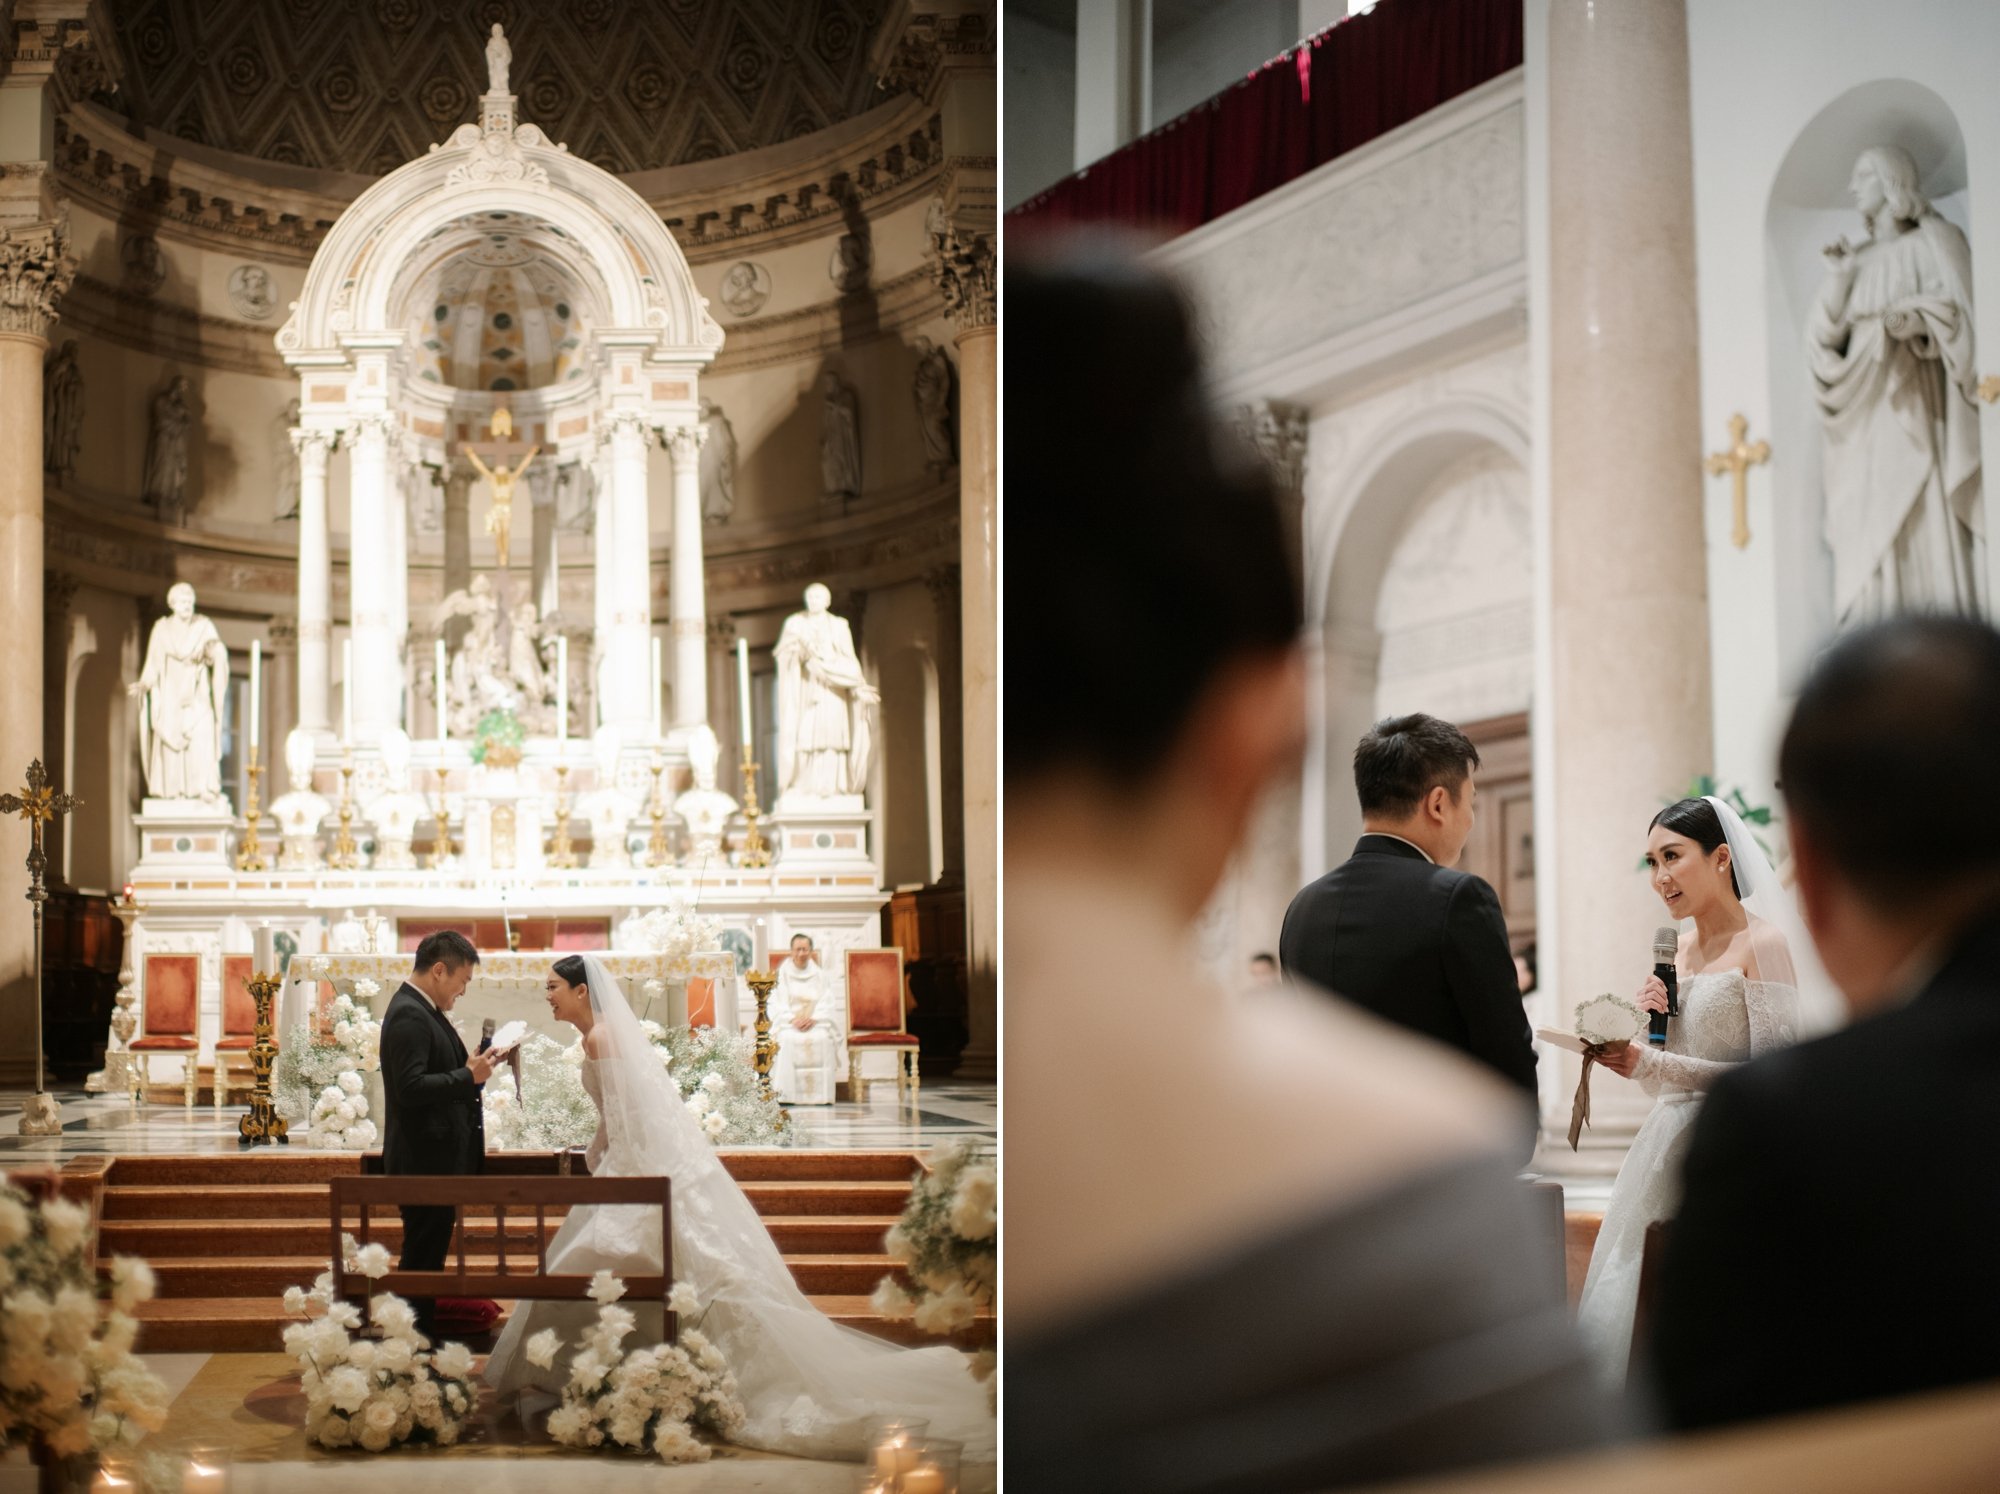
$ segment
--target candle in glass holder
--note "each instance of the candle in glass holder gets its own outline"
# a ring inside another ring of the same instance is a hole
[[[958,1494],[960,1458],[964,1444],[952,1440],[919,1437],[913,1440],[908,1450],[914,1461],[900,1474],[899,1494]]]

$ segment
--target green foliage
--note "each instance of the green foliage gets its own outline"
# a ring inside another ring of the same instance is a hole
[[[482,716],[474,729],[475,744],[470,755],[475,763],[484,763],[489,753],[496,748],[506,749],[500,756],[511,755],[516,762],[527,735],[524,724],[510,710],[494,709]]]
[[[1729,805],[1744,822],[1751,835],[1768,860],[1774,864],[1778,860],[1766,835],[1778,821],[1773,807],[1752,805],[1739,787],[1731,787],[1725,791],[1712,775],[1697,775],[1684,793],[1669,795],[1660,800],[1663,808],[1686,798],[1714,797]],[[1638,864],[1638,870],[1645,871],[1643,855]]]

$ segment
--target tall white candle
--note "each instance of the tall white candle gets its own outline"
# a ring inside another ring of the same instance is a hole
[[[447,665],[445,640],[441,637],[435,640],[434,663],[434,690],[437,720],[436,725],[436,738],[441,748],[448,737],[447,682]]]
[[[350,744],[353,736],[352,715],[353,693],[353,644],[351,637],[343,640],[342,658],[343,694],[342,743]]]
[[[567,720],[568,714],[568,698],[567,637],[560,634],[557,639],[557,738],[559,745],[566,744],[568,732]]]
[[[753,741],[753,720],[747,650],[747,641],[739,637],[736,642],[736,655],[741,741],[745,750],[744,755],[746,759],[750,758]]]
[[[254,751],[259,743],[259,723],[261,699],[260,682],[261,641],[252,639],[250,654],[248,732],[248,746]]]
[[[661,736],[661,699],[663,691],[662,641],[657,635],[651,639],[651,736],[657,741]]]
[[[256,974],[276,976],[278,969],[274,932],[269,922],[260,922],[254,930],[254,947],[253,970]]]

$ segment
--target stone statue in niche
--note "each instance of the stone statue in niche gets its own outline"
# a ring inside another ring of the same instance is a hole
[[[511,60],[511,48],[504,36],[502,25],[496,21],[492,26],[485,52],[489,73],[488,94],[493,95],[503,95],[509,91],[509,72]]]
[[[831,595],[825,584],[813,583],[804,592],[805,610],[787,617],[773,651],[778,673],[778,780],[782,799],[813,801],[861,794],[866,782],[872,741],[872,714],[880,698],[861,670],[848,621],[830,612]]]
[[[128,694],[142,695],[138,734],[149,797],[168,800],[221,802],[220,747],[229,675],[228,654],[211,620],[196,613],[196,594],[192,586],[182,581],[168,590],[169,615],[154,622],[140,679],[128,686]]]
[[[274,506],[276,517],[282,521],[299,517],[300,493],[300,456],[291,434],[300,422],[300,401],[295,397],[287,402],[276,423],[274,434],[275,495]]]
[[[275,296],[268,271],[258,264],[242,264],[232,271],[228,283],[228,291],[232,304],[239,314],[249,320],[262,321],[270,318],[275,308]]]
[[[704,397],[700,403],[700,417],[707,434],[700,451],[700,487],[704,522],[726,523],[733,511],[737,445],[733,430],[727,416],[713,400]]]
[[[828,369],[823,374],[821,384],[823,409],[822,418],[821,457],[824,497],[830,502],[843,503],[858,497],[861,487],[861,455],[856,391],[836,370]]]
[[[281,870],[316,870],[321,864],[319,833],[321,824],[334,808],[330,801],[312,789],[316,745],[312,731],[301,726],[289,733],[284,744],[289,790],[272,803],[271,810],[280,830],[281,846],[278,865]]]
[[[867,239],[858,233],[847,233],[839,236],[829,262],[829,275],[836,288],[843,293],[858,291],[867,285],[872,258],[872,250]]]
[[[693,729],[686,740],[693,785],[674,799],[673,809],[686,828],[689,843],[682,864],[698,868],[705,864],[724,865],[722,842],[731,818],[739,807],[733,798],[716,787],[720,745],[711,729],[704,724]]]
[[[191,383],[186,376],[175,376],[152,401],[149,434],[144,466],[142,495],[145,502],[156,509],[163,523],[181,524],[186,520],[185,491],[188,468],[188,441],[192,417],[188,399]]]
[[[82,376],[77,363],[77,342],[70,338],[46,360],[44,371],[44,469],[63,477],[72,472],[81,441],[81,428],[84,410],[84,394]]]
[[[121,246],[121,261],[127,285],[140,295],[151,296],[160,289],[166,279],[167,271],[164,257],[156,239],[150,234],[139,233],[127,236]]]
[[[1915,160],[1898,146],[1879,146],[1860,154],[1849,185],[1869,233],[1862,243],[1836,242],[1825,249],[1826,273],[1808,321],[1807,354],[1822,425],[1825,537],[1833,554],[1836,613],[1844,626],[1911,609],[1981,613],[1985,595],[1970,256],[1965,234],[1937,213],[1921,191]]]
[[[951,418],[953,370],[949,356],[926,337],[919,337],[914,344],[918,357],[913,384],[913,396],[925,452],[926,470],[934,479],[943,475],[955,462],[956,454]]]

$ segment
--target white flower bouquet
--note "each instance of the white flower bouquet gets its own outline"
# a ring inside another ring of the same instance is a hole
[[[153,1296],[155,1278],[143,1259],[113,1257],[108,1288],[109,1310],[105,1312],[85,1252],[90,1226],[88,1210],[66,1199],[52,1198],[40,1203],[0,1176],[0,1447],[36,1437],[57,1457],[69,1457],[137,1440],[165,1424],[169,1399],[164,1386],[131,1351],[138,1331],[132,1308]]]
[[[684,1322],[677,1343],[641,1348],[621,1355],[620,1345],[636,1324],[632,1310],[617,1304],[626,1291],[623,1282],[607,1269],[596,1272],[590,1294],[599,1305],[598,1323],[584,1334],[572,1359],[561,1405],[548,1416],[548,1432],[558,1444],[575,1447],[613,1446],[654,1453],[668,1464],[706,1461],[711,1449],[695,1435],[699,1428],[725,1438],[741,1428],[745,1417],[735,1381],[719,1348]],[[532,1335],[525,1347],[526,1358],[539,1368],[552,1368],[564,1345],[554,1328]],[[684,1320],[699,1308],[691,1287],[677,1283],[668,1304]]]
[[[511,1079],[503,1076],[485,1086],[482,1099],[488,1145],[498,1149],[561,1150],[588,1144],[596,1132],[598,1117],[583,1086],[580,1073],[581,1044],[574,1046],[574,1061],[564,1047],[545,1035],[531,1034],[521,1042],[521,1088],[518,1097]]]
[[[370,1118],[363,1076],[380,1070],[380,1025],[366,1004],[381,988],[366,978],[355,981],[355,995],[340,994],[326,1011],[324,1030],[312,1019],[298,1025],[280,1049],[273,1080],[276,1108],[286,1119],[307,1126],[307,1144],[333,1149],[364,1150],[378,1139],[378,1131]]]
[[[369,1104],[360,1074],[352,1069],[339,1074],[336,1083],[323,1089],[313,1108],[307,1139],[308,1144],[328,1149],[364,1150],[377,1140],[377,1130],[369,1115]]]
[[[871,1299],[877,1312],[890,1319],[910,1318],[921,1330],[943,1336],[971,1325],[980,1310],[993,1305],[997,1283],[997,1170],[989,1145],[963,1140],[935,1150],[929,1159],[929,1170],[918,1175],[900,1220],[885,1235],[885,1251],[904,1268],[918,1290],[913,1294],[894,1277],[883,1277]]]
[[[684,893],[675,889],[664,906],[653,910],[637,921],[636,931],[645,948],[662,956],[662,964],[669,975],[684,978],[690,971],[690,957],[696,953],[720,949],[721,924],[718,919],[701,915],[695,902]]]
[[[643,1024],[675,1081],[685,1105],[710,1139],[719,1146],[788,1144],[795,1138],[775,1097],[766,1099],[759,1086],[754,1065],[754,1041],[748,1037],[711,1028],[663,1028],[650,1022]]]
[[[311,1289],[289,1287],[284,1298],[286,1310],[307,1319],[285,1328],[285,1349],[299,1361],[306,1400],[308,1440],[330,1449],[356,1447],[376,1453],[407,1442],[454,1443],[477,1403],[472,1354],[463,1344],[449,1342],[435,1352],[415,1328],[415,1311],[402,1299],[386,1293],[370,1299],[370,1316],[380,1338],[354,1337],[364,1319],[353,1303],[334,1300],[332,1272],[322,1273]],[[389,1271],[389,1252],[380,1242],[357,1248],[351,1236],[342,1236],[347,1268],[376,1279]]]

